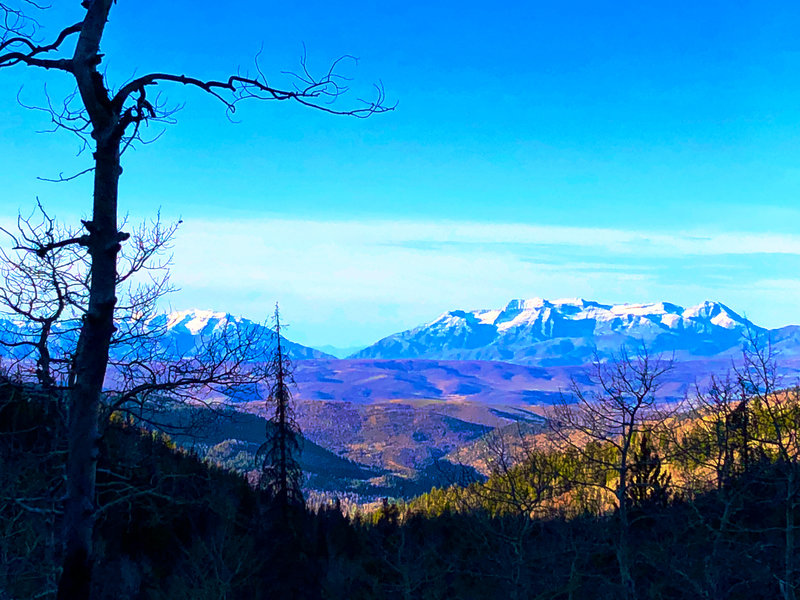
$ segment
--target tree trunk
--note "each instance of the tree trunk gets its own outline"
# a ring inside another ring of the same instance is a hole
[[[84,317],[70,374],[67,473],[67,493],[64,516],[65,540],[63,569],[58,592],[58,600],[88,600],[91,593],[91,578],[93,562],[92,541],[96,512],[96,469],[99,446],[99,407],[108,361],[108,352],[114,329],[114,317],[116,278],[116,258],[122,238],[117,229],[117,204],[120,169],[120,132],[116,131],[120,114],[112,108],[102,75],[96,69],[102,59],[100,44],[113,0],[90,0],[83,3],[86,11],[72,61],[72,67],[81,99],[91,120],[92,136],[96,143],[92,219],[83,223],[88,233],[87,249],[90,257],[91,273],[88,308]]]
[[[116,259],[121,238],[117,228],[117,194],[120,171],[119,144],[113,142],[106,144],[99,143],[95,155],[94,199],[92,220],[85,224],[89,232],[89,251],[92,267],[88,310],[84,317],[71,373],[68,430],[67,489],[64,521],[65,531],[65,553],[61,580],[59,585],[58,600],[87,600],[90,596],[92,562],[92,538],[96,513],[95,500],[95,485],[99,435],[98,417],[100,400],[107,366],[110,341],[115,329],[113,319],[115,303],[116,271]]]
[[[628,452],[631,444],[632,432],[627,434],[622,449],[619,470],[619,481],[617,491],[619,526],[619,533],[617,555],[621,582],[624,590],[624,597],[632,600],[636,599],[635,583],[631,571],[629,518],[627,502]]]
[[[631,564],[628,517],[624,498],[619,511],[619,525],[620,529],[619,533],[617,553],[616,552],[618,562],[621,582],[624,590],[624,597],[633,600],[636,598],[635,584],[631,571]]]
[[[793,461],[787,461],[787,465],[788,471],[786,485],[785,512],[785,536],[784,559],[784,575],[781,587],[784,600],[796,600],[795,588],[794,563],[795,539],[795,521],[794,517],[795,501],[795,491],[796,466]]]

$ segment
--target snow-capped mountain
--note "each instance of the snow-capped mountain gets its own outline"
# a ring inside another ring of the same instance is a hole
[[[760,336],[766,334],[795,355],[800,349],[800,327],[793,326],[769,331],[754,324],[721,303],[708,301],[687,309],[670,303],[608,305],[582,299],[547,300],[535,298],[526,300],[516,299],[499,309],[448,312],[429,323],[385,338],[355,354],[352,358],[408,358],[494,360],[535,365],[575,365],[588,363],[596,352],[603,358],[615,353],[624,345],[633,350],[643,342],[651,353],[675,353],[676,358],[708,357],[740,351],[747,331]]]
[[[156,340],[163,351],[158,354],[165,359],[192,356],[205,344],[229,330],[253,339],[257,338],[264,340],[264,354],[268,353],[272,335],[271,330],[264,325],[224,312],[192,309],[157,315],[143,322],[123,321],[117,323],[118,330],[116,336],[121,342],[112,349],[112,354],[125,354],[137,343],[136,338],[143,334]],[[37,327],[23,321],[0,318],[0,339],[9,342],[30,339],[38,333]],[[291,341],[282,336],[282,344],[292,360],[327,359],[334,357],[318,350]],[[77,339],[77,323],[67,321],[56,324],[52,338],[52,345],[66,349],[73,347]],[[4,349],[0,347],[0,355]]]
[[[160,331],[166,340],[181,354],[190,353],[205,339],[222,333],[228,328],[244,331],[248,335],[270,337],[271,330],[263,325],[229,313],[206,310],[191,309],[158,315],[147,323],[147,327],[153,331]],[[291,341],[281,335],[282,345],[292,360],[320,359],[327,359],[335,357],[318,350]]]

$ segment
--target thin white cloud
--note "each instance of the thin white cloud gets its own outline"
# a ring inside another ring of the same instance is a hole
[[[294,244],[299,238],[320,247],[328,244],[338,246],[370,246],[417,243],[456,244],[558,245],[579,248],[602,248],[605,252],[656,255],[706,255],[767,253],[800,255],[800,235],[775,234],[760,232],[724,232],[684,231],[672,232],[654,231],[650,232],[619,229],[516,224],[501,224],[466,222],[394,221],[322,221],[279,219],[209,222],[190,220],[185,226],[185,231],[203,231],[219,238],[247,238],[257,245]]]
[[[273,303],[279,299],[297,341],[349,345],[370,342],[384,335],[433,319],[444,310],[499,307],[514,297],[582,297],[611,302],[642,302],[666,300],[686,305],[709,299],[719,299],[763,325],[774,326],[800,321],[793,308],[800,284],[791,273],[778,273],[770,258],[800,256],[800,236],[702,231],[648,232],[617,229],[463,222],[323,221],[292,219],[204,220],[190,218],[180,227],[176,240],[172,280],[182,290],[170,299],[176,308],[199,307],[226,310],[256,319],[267,316]],[[740,278],[730,265],[757,265],[751,277]]]
[[[178,234],[173,281],[185,290],[175,298],[180,304],[219,307],[257,317],[273,302],[279,299],[295,325],[295,333],[300,340],[347,344],[364,342],[431,319],[446,309],[497,307],[515,297],[550,297],[579,296],[606,301],[671,301],[688,304],[709,298],[725,300],[741,311],[757,305],[751,279],[719,290],[709,281],[677,282],[661,278],[655,266],[668,259],[688,266],[716,256],[778,254],[800,255],[800,236],[690,232],[637,232],[609,229],[507,224],[356,221],[329,222],[282,219],[239,221],[214,221],[188,220]],[[766,311],[779,322],[780,316]]]

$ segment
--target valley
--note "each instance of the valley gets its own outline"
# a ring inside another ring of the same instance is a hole
[[[632,355],[644,348],[657,360],[674,362],[659,384],[658,395],[662,403],[676,403],[708,384],[712,376],[723,376],[734,368],[748,339],[769,340],[777,358],[778,373],[788,384],[800,378],[800,327],[792,326],[769,330],[754,324],[723,304],[709,301],[688,309],[670,303],[608,305],[585,300],[513,300],[501,309],[448,312],[426,324],[387,337],[343,359],[281,338],[293,364],[295,415],[307,443],[301,460],[309,490],[351,494],[370,499],[382,496],[409,496],[449,482],[442,476],[441,465],[457,456],[460,449],[470,447],[468,468],[481,463],[475,452],[476,443],[491,430],[517,424],[534,427],[544,425],[547,407],[570,394],[573,384],[591,392],[593,383],[587,376],[593,360],[613,361],[623,349]],[[234,332],[237,339],[260,340],[262,357],[269,353],[273,337],[267,326],[222,312],[191,310],[156,316],[143,323],[123,324],[121,332],[140,329],[150,333],[155,355],[166,361],[193,360],[211,341]],[[212,460],[244,472],[255,468],[254,457],[266,428],[265,390],[218,389],[200,400],[226,407],[227,417],[220,426],[211,423],[197,438],[178,438],[180,443],[198,448]],[[2,321],[0,335],[7,340],[31,335],[24,324]],[[65,326],[54,342],[63,343],[74,335],[74,327]],[[113,349],[112,356],[129,353],[124,344]]]

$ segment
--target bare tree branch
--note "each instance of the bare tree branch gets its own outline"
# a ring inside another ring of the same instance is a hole
[[[78,178],[83,175],[94,171],[94,167],[90,167],[70,176],[64,177],[63,172],[60,173],[58,178],[51,178],[37,177],[39,180],[48,182],[57,183],[68,182]]]
[[[0,68],[21,64],[49,69],[57,69],[72,73],[72,59],[46,59],[38,58],[38,55],[48,53],[59,50],[63,42],[70,36],[81,32],[82,21],[63,29],[52,43],[41,46],[35,44],[29,36],[17,36],[4,39],[0,44]]]

